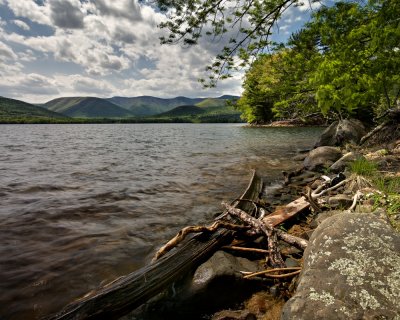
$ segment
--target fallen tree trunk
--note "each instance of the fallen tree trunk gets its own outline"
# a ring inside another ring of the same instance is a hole
[[[172,284],[208,258],[221,246],[228,243],[231,239],[232,231],[221,229],[210,235],[202,233],[192,237],[192,238],[153,263],[135,272],[120,278],[96,291],[69,305],[60,312],[51,316],[46,318],[51,320],[66,319],[116,319],[128,313],[167,288]],[[262,180],[254,171],[252,178],[248,187],[244,193],[239,199],[249,199],[257,201],[262,190]],[[252,207],[252,203],[236,201],[234,205],[248,212]]]

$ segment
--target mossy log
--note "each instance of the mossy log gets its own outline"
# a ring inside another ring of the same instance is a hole
[[[232,239],[232,231],[221,229],[211,234],[198,234],[153,263],[141,269],[126,276],[122,277],[69,305],[59,312],[46,318],[51,320],[68,319],[116,319],[128,313],[167,288],[172,284],[208,258],[221,246],[226,244]],[[257,201],[262,190],[262,180],[254,171],[249,185],[244,193],[239,199],[250,199]],[[236,201],[235,206],[249,212],[252,207],[252,203]]]

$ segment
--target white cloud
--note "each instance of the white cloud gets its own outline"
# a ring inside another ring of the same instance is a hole
[[[300,4],[297,8],[301,11],[311,11],[319,9],[321,6],[321,1],[313,2],[310,0],[309,0],[307,1],[301,5]]]
[[[7,45],[3,42],[0,41],[0,61],[2,61],[4,63],[5,60],[15,60],[18,58],[17,56],[12,49],[12,48]]]
[[[50,14],[50,7],[47,5],[40,6],[33,0],[6,0],[9,7],[17,17],[24,17],[41,24],[51,25]]]
[[[14,21],[12,22],[20,28],[26,31],[30,30],[30,28],[28,24],[21,20],[12,20]]]
[[[7,78],[11,81],[0,80],[0,94],[35,102],[42,102],[58,96],[94,95],[101,96],[123,95],[128,96],[149,94],[164,97],[170,97],[179,95],[194,96],[213,96],[227,93],[237,94],[241,92],[241,74],[219,84],[218,88],[208,91],[203,91],[197,79],[204,76],[204,68],[224,44],[220,43],[209,45],[203,39],[200,46],[187,49],[177,46],[160,46],[159,37],[164,31],[156,27],[166,17],[149,6],[142,6],[135,0],[44,0],[40,6],[33,0],[7,0],[9,7],[17,17],[25,18],[12,22],[22,28],[24,21],[28,21],[34,36],[24,36],[18,33],[0,32],[0,53],[17,62],[12,66],[0,68],[0,73],[12,75]],[[29,23],[29,20],[51,27],[51,34],[38,32],[37,25]],[[32,60],[48,66],[42,75],[37,68],[31,70]],[[50,71],[59,62],[68,62],[57,69],[57,73]],[[65,65],[71,66],[72,71],[66,70]],[[80,69],[85,71],[81,74],[75,74]]]
[[[84,26],[84,15],[81,9],[81,4],[79,0],[53,0],[50,2],[51,18],[54,25],[61,28],[72,29],[82,29]]]
[[[29,97],[56,95],[60,93],[54,85],[53,81],[47,77],[43,76],[39,74],[21,74],[14,76],[10,76],[6,79],[0,79],[0,95],[4,95],[8,97],[16,97],[23,100]]]
[[[138,21],[142,20],[142,17],[139,4],[134,0],[91,0],[97,10],[97,14],[104,16],[110,16],[116,18],[123,18],[127,19],[131,21]]]

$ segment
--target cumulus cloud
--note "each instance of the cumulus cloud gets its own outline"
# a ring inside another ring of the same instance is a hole
[[[12,77],[7,80],[3,79],[0,80],[0,94],[10,97],[15,96],[19,98],[25,98],[31,96],[38,96],[56,95],[60,93],[54,85],[53,81],[46,77],[39,74],[30,73],[32,74],[22,74]]]
[[[319,9],[321,6],[321,2],[316,2],[308,1],[297,7],[300,11],[311,11]]]
[[[157,25],[167,18],[152,7],[139,5],[138,0],[49,0],[39,1],[29,0],[7,0],[8,7],[16,16],[24,19],[7,20],[23,29],[24,20],[28,22],[32,32],[28,35],[19,31],[12,33],[6,32],[0,28],[0,56],[16,62],[0,69],[1,74],[7,73],[9,81],[0,80],[0,88],[16,98],[24,97],[25,101],[42,102],[58,96],[91,95],[103,96],[122,95],[128,96],[149,94],[164,97],[170,97],[178,95],[195,96],[213,96],[228,93],[239,94],[242,74],[223,82],[214,91],[203,91],[197,79],[205,76],[204,68],[220,50],[224,43],[207,44],[202,38],[200,46],[189,48],[178,46],[160,46],[159,37],[163,31],[158,29]],[[49,67],[41,75],[37,68],[31,69],[35,60]],[[38,28],[36,23],[46,25],[51,32],[43,33],[44,27]],[[65,67],[55,67],[58,62],[71,66],[71,72]],[[70,74],[82,69],[82,74]],[[56,68],[57,72],[51,72],[51,68]]]
[[[20,28],[26,31],[30,30],[30,28],[28,24],[21,20],[12,20],[14,21],[12,22]]]
[[[12,48],[7,45],[3,42],[0,41],[0,61],[4,62],[6,60],[16,60],[17,58],[17,56],[12,49]]]
[[[49,6],[45,5],[38,5],[35,1],[31,0],[23,0],[25,1],[17,0],[7,0],[8,7],[10,8],[17,17],[24,17],[41,24],[51,25],[50,14],[50,10]]]
[[[80,9],[80,2],[77,0],[73,1],[67,0],[52,0],[50,3],[51,19],[55,26],[62,28],[73,29],[82,29],[84,26],[84,15]]]
[[[136,0],[91,0],[97,9],[99,14],[106,16],[111,16],[117,18],[124,18],[133,21],[141,21],[142,17],[139,5]]]

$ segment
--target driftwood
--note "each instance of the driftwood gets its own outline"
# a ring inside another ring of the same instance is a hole
[[[92,294],[88,295],[64,308],[61,312],[45,318],[54,320],[59,319],[116,319],[133,310],[148,300],[164,290],[178,280],[212,255],[217,249],[226,244],[231,240],[232,232],[225,229],[220,229],[211,234],[200,234],[193,237],[155,262],[139,270],[121,278],[106,286],[99,289]],[[250,184],[241,198],[257,200],[262,189],[262,181],[254,171]],[[244,210],[250,210],[252,205],[247,202],[238,202],[234,204]]]
[[[220,228],[224,228],[230,230],[239,231],[248,230],[249,228],[248,226],[238,225],[223,221],[216,221],[210,226],[190,226],[186,227],[179,231],[177,235],[170,240],[162,247],[158,251],[155,256],[153,260],[154,261],[158,259],[167,253],[173,248],[183,241],[186,237],[188,235],[192,233],[200,233],[204,232],[207,233],[211,233],[216,231]]]
[[[233,207],[227,203],[223,202],[223,206],[227,209],[230,214],[238,218],[255,229],[261,233],[266,234],[268,242],[269,256],[271,263],[273,267],[283,267],[284,263],[277,247],[276,234],[272,226],[265,224],[259,220],[250,216],[244,211],[238,208]]]
[[[237,251],[247,252],[251,252],[263,254],[267,254],[271,252],[268,250],[256,248],[241,247],[237,246],[223,246],[221,249]]]
[[[280,278],[294,275],[300,273],[302,268],[300,267],[287,267],[285,268],[280,268],[268,269],[263,271],[252,273],[247,274],[243,277],[246,278],[246,279],[261,275],[266,275],[270,276],[268,277]],[[281,272],[284,271],[292,271],[292,272],[284,274],[276,275],[268,275],[269,274],[275,272]]]
[[[310,205],[305,197],[301,197],[285,205],[287,206],[280,207],[271,214],[262,219],[263,223],[270,225],[275,226],[285,221],[306,210]]]

